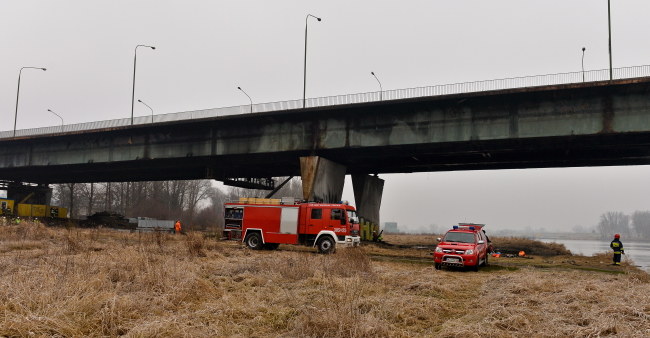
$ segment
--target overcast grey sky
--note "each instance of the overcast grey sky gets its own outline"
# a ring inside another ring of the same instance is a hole
[[[48,71],[25,70],[21,79],[18,129],[56,125],[61,121],[46,109],[51,109],[64,117],[66,124],[130,117],[134,48],[138,43],[157,46],[156,50],[138,49],[135,116],[148,115],[150,110],[136,101],[141,98],[158,114],[247,104],[249,99],[236,89],[240,85],[256,103],[301,99],[305,16],[309,13],[322,17],[323,22],[309,22],[308,97],[375,91],[378,85],[369,72],[375,71],[385,90],[528,75],[581,71],[582,46],[586,47],[585,69],[607,69],[607,0],[379,1],[275,1],[121,0],[99,1],[4,0],[0,2],[0,114],[2,130],[12,130],[19,67],[27,66],[47,67]],[[381,219],[414,226],[447,225],[461,221],[485,222],[495,228],[544,227],[550,230],[595,225],[601,213],[610,210],[632,211],[649,209],[647,167],[621,167],[463,172],[387,175]],[[612,0],[613,67],[650,64],[650,46],[645,39],[650,29],[650,1]],[[346,189],[346,198],[353,200],[350,187]]]

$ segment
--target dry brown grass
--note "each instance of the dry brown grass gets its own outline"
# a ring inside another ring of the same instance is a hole
[[[251,251],[234,242],[218,242],[199,233],[190,233],[186,236],[150,233],[139,234],[106,230],[52,229],[36,224],[22,224],[18,226],[3,226],[0,242],[0,336],[193,336],[380,337],[436,336],[441,337],[584,336],[650,336],[650,277],[628,265],[622,268],[622,274],[572,270],[558,262],[537,262],[549,266],[559,264],[560,268],[523,268],[513,271],[496,267],[475,273],[460,271],[437,271],[429,264],[415,264],[393,261],[374,261],[369,258],[373,247],[343,250],[331,255],[318,255],[312,250],[297,250],[287,245],[275,251]],[[401,249],[394,249],[389,256],[400,257]]]
[[[437,242],[436,238],[444,236],[442,235],[428,234],[383,234],[382,236],[384,241],[391,244],[395,245],[408,246],[435,246]]]

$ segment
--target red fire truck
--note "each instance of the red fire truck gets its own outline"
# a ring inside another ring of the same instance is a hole
[[[305,203],[297,202],[292,198],[275,199],[241,198],[239,203],[225,203],[225,209],[224,238],[242,240],[246,246],[252,249],[275,249],[281,244],[299,244],[316,247],[320,253],[331,253],[335,251],[337,246],[358,246],[360,242],[359,231],[359,221],[354,208],[346,203]]]

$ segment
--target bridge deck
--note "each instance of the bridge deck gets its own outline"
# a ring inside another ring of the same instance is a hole
[[[349,173],[393,173],[458,170],[644,164],[649,161],[650,127],[650,77],[621,80],[500,90],[280,111],[127,126],[0,140],[0,179],[42,183],[124,181],[242,177],[261,177],[299,175],[298,156],[319,155],[345,165]]]

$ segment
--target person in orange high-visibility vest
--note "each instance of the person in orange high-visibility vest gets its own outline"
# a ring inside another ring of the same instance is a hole
[[[182,229],[180,220],[177,220],[174,227],[176,235],[180,233]]]

